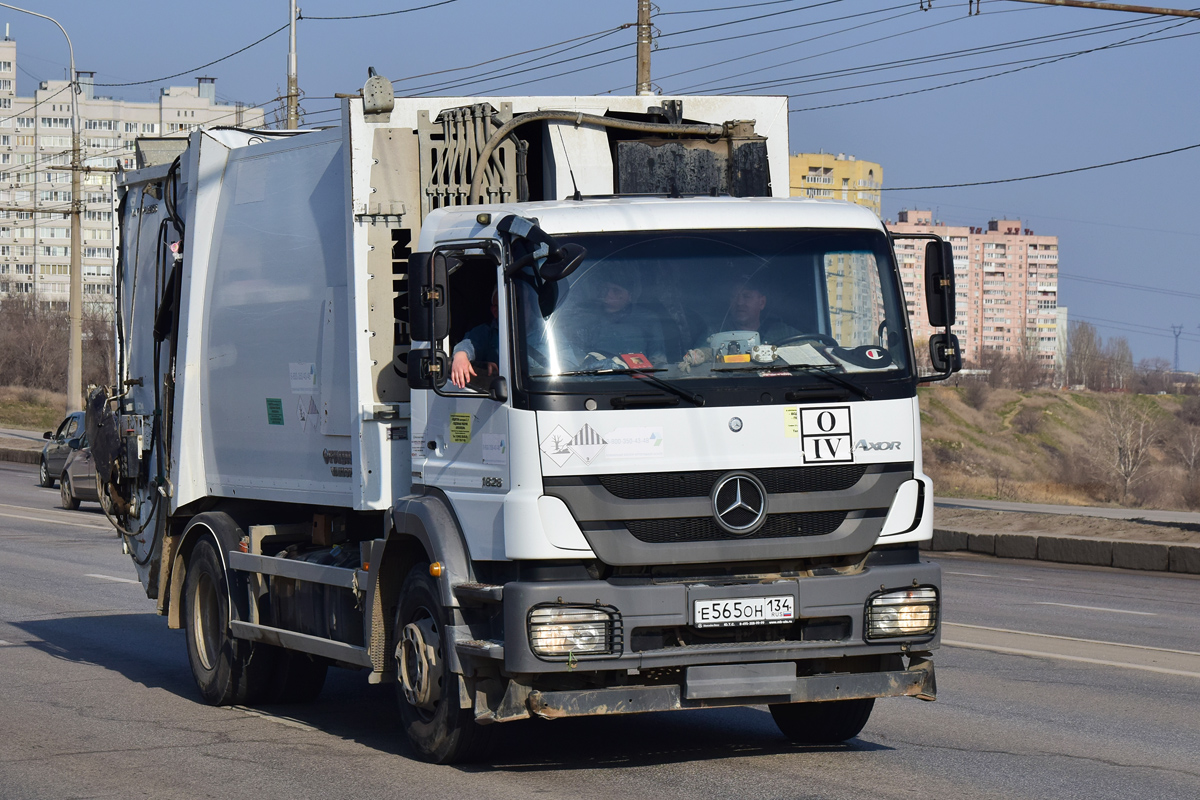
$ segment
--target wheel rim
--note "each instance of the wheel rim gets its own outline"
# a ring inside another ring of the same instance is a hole
[[[427,721],[432,718],[441,694],[441,685],[444,669],[440,654],[440,635],[433,617],[429,610],[422,606],[413,615],[413,620],[404,626],[395,653],[398,675],[406,702],[415,709]]]
[[[44,486],[50,484],[49,478],[48,467],[45,461],[43,460],[40,466],[40,478],[41,482]]]
[[[60,480],[60,492],[61,502],[63,506],[69,506],[72,500],[70,491],[68,481],[65,477]]]
[[[215,667],[220,638],[219,621],[219,602],[215,584],[209,574],[200,574],[197,581],[193,603],[193,618],[192,623],[193,637],[198,657],[205,670],[211,670]]]

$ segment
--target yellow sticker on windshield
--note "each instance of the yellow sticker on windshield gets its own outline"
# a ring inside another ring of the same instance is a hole
[[[799,429],[798,408],[794,407],[784,407],[784,419],[785,437],[790,438],[798,438],[799,434]]]

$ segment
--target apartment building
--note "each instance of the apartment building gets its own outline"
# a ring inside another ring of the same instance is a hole
[[[803,153],[792,155],[789,162],[790,182],[790,196],[849,201],[870,208],[877,216],[881,216],[880,190],[883,178],[882,167],[878,163],[860,160],[844,154]]]
[[[1011,355],[1032,347],[1040,364],[1050,371],[1061,361],[1066,333],[1066,309],[1058,307],[1058,236],[1036,235],[1017,220],[992,220],[985,227],[949,226],[933,218],[930,210],[899,211],[897,221],[885,223],[896,237],[908,233],[935,233],[952,243],[955,258],[956,316],[955,333],[959,338],[965,360],[977,365],[985,349]],[[925,340],[936,331],[927,324],[923,263],[926,241],[899,239],[895,249],[906,296],[915,341]]]
[[[82,94],[78,95],[83,173],[80,198],[72,198],[71,169],[72,122],[70,84],[66,80],[42,81],[32,97],[17,97],[17,43],[11,39],[0,40],[0,296],[28,296],[65,308],[69,301],[71,229],[70,209],[73,199],[81,202],[82,220],[81,255],[84,302],[112,302],[115,227],[113,183],[117,170],[135,168],[135,140],[139,137],[185,137],[193,130],[212,125],[262,126],[265,117],[261,109],[217,103],[214,78],[199,78],[195,86],[162,88],[157,102],[128,102],[95,94],[91,73],[80,72]]]

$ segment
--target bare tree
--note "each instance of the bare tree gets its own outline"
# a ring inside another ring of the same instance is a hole
[[[1106,344],[1103,351],[1106,371],[1106,388],[1112,390],[1124,390],[1129,388],[1132,382],[1133,374],[1133,361],[1132,352],[1127,341],[1124,337],[1112,337]]]
[[[1192,425],[1185,424],[1177,427],[1170,439],[1171,450],[1178,456],[1187,473],[1189,479],[1196,476],[1197,470],[1200,465],[1200,427]]]
[[[1022,341],[1015,347],[1012,355],[1008,360],[1008,366],[1009,378],[1012,388],[1022,391],[1029,391],[1041,385],[1048,376],[1039,360],[1038,351],[1038,334],[1027,332]]]
[[[1103,364],[1102,349],[1102,341],[1093,325],[1085,322],[1073,322],[1070,326],[1067,356],[1067,377],[1069,385],[1083,385],[1090,389],[1099,389]]]
[[[1170,392],[1173,388],[1171,365],[1166,359],[1155,357],[1141,360],[1138,364],[1135,371],[1133,386],[1134,391],[1143,394],[1155,394],[1161,392]]]
[[[1148,476],[1152,448],[1160,440],[1162,427],[1157,410],[1145,401],[1126,395],[1113,395],[1102,398],[1099,405],[1100,419],[1100,432],[1094,444],[1094,459],[1096,467],[1115,484],[1120,493],[1120,502],[1125,505],[1130,489]]]

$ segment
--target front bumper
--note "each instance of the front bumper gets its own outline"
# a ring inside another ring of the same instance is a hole
[[[791,662],[928,651],[938,646],[939,628],[931,635],[868,642],[864,636],[864,610],[868,597],[882,590],[896,590],[916,586],[932,586],[940,590],[940,567],[933,563],[871,565],[856,574],[773,579],[769,581],[743,582],[721,580],[626,584],[608,581],[514,582],[504,585],[504,669],[510,674],[581,673],[775,662]],[[636,649],[639,630],[664,630],[689,627],[693,599],[745,597],[792,594],[798,625],[809,619],[839,619],[844,626],[838,638],[825,637],[808,640],[801,638],[748,642],[713,641]],[[620,612],[623,635],[615,653],[553,661],[538,657],[529,646],[527,611],[537,605],[558,603],[611,606]],[[784,694],[810,691],[801,686]]]

